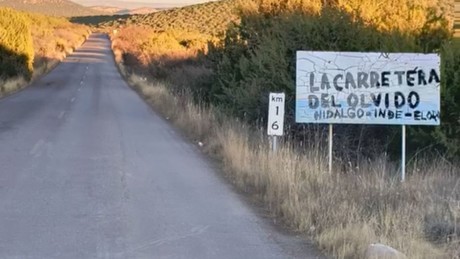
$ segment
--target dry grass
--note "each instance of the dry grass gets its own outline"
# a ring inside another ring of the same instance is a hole
[[[239,188],[258,196],[274,214],[289,226],[314,237],[319,247],[336,258],[364,258],[365,250],[369,244],[380,242],[392,246],[406,254],[410,258],[458,258],[458,226],[460,211],[459,169],[441,160],[437,161],[426,160],[414,161],[409,169],[408,181],[401,185],[395,173],[398,168],[385,157],[362,164],[347,173],[326,173],[326,158],[323,150],[313,145],[304,152],[298,152],[288,143],[283,143],[282,148],[275,154],[269,150],[269,142],[263,131],[222,116],[213,109],[196,106],[187,94],[173,95],[166,84],[148,82],[135,75],[128,75],[122,65],[121,71],[127,76],[129,82],[150,104],[195,141],[200,141],[205,144],[204,149],[209,153],[219,158],[229,176]]]
[[[25,78],[21,77],[17,77],[19,78],[15,78],[7,80],[1,81],[0,79],[0,97],[2,97],[17,91],[21,89],[26,86],[27,82]]]
[[[21,77],[17,77],[4,80],[0,80],[0,98],[10,95],[23,89],[31,82],[25,79],[27,78]],[[32,76],[32,81],[36,80],[53,69],[58,65],[60,60],[49,60],[49,61],[37,63]]]
[[[56,61],[61,61],[65,58],[67,54],[71,53],[86,40],[90,33],[89,29],[87,27],[79,25],[74,25],[67,22],[62,24],[54,25],[49,25],[49,27],[35,28],[34,27],[32,35],[34,43],[35,56],[34,67],[38,67],[49,61],[53,62]]]

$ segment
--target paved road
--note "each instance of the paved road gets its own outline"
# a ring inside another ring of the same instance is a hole
[[[227,184],[209,162],[145,104],[124,82],[115,68],[110,49],[110,43],[105,36],[94,34],[83,46],[52,72],[24,91],[0,100],[0,258],[252,258],[314,258],[308,245],[302,239],[279,232]]]

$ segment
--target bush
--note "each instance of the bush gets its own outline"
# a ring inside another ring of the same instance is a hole
[[[444,45],[442,53],[442,62],[443,60],[441,75],[442,73],[441,97],[442,125],[433,130],[419,127],[413,128],[413,133],[416,142],[419,146],[438,147],[438,149],[444,152],[449,158],[460,157],[460,46],[454,42],[449,42]]]
[[[27,18],[22,14],[6,8],[0,8],[0,78],[5,78],[22,75],[30,78],[33,71],[33,63],[34,55],[33,42],[29,25]]]

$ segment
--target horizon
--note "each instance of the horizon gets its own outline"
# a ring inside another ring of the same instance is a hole
[[[90,0],[70,0],[76,3],[85,6],[105,6],[125,8],[153,7],[154,8],[170,8],[196,4],[214,1],[216,0],[160,0],[149,1],[135,0],[96,0],[98,1]]]

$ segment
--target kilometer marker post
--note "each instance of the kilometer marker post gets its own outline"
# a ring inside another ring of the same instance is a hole
[[[276,152],[277,150],[277,136],[273,136],[272,149],[273,152]]]
[[[267,135],[272,137],[272,148],[273,152],[276,152],[278,147],[278,136],[284,136],[284,126],[285,104],[285,93],[270,93],[269,98],[269,107],[268,118]]]

